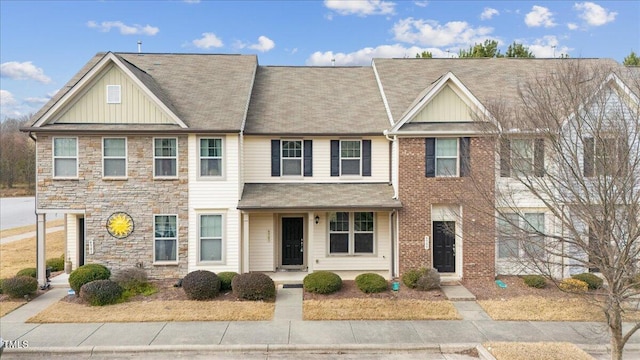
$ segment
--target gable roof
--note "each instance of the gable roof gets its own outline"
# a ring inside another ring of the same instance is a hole
[[[258,70],[247,117],[246,134],[314,135],[351,134],[375,134],[382,135],[382,131],[390,126],[372,68],[370,67],[283,67],[261,66]]]

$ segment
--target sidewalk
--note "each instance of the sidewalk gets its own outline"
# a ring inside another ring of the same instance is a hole
[[[491,341],[525,342],[564,341],[578,344],[591,353],[605,352],[608,345],[607,331],[601,323],[573,322],[494,321],[485,316],[474,301],[454,302],[466,320],[447,321],[302,321],[302,289],[279,288],[273,321],[250,321],[114,323],[29,324],[26,320],[67,294],[66,275],[53,278],[52,290],[0,319],[0,335],[7,341],[28,341],[28,347],[5,349],[3,357],[63,356],[104,356],[116,354],[147,354],[148,358],[160,352],[168,357],[208,354],[296,352],[300,351],[337,354],[346,352],[391,353],[399,351],[417,352],[421,358],[446,359],[470,359],[464,355],[449,356],[455,351],[471,349],[484,342]],[[635,334],[626,348],[629,355],[640,357],[640,334]],[[435,357],[423,357],[428,353]],[[632,325],[626,324],[625,329]]]
[[[0,238],[0,244],[4,244],[13,242],[33,237],[36,237],[37,234],[36,231],[31,231],[33,232],[29,232],[7,237]],[[61,231],[64,230],[64,226],[57,226],[55,227],[50,227],[46,229],[46,233],[49,234],[57,231]]]

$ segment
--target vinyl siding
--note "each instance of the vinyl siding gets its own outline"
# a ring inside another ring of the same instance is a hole
[[[275,271],[275,244],[279,243],[274,237],[274,215],[270,213],[268,214],[259,214],[248,214],[250,227],[249,234],[249,271]]]
[[[453,89],[451,85],[447,85],[412,119],[411,122],[440,122],[473,121],[469,108]]]

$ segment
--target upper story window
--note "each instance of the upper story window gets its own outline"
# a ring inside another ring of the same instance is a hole
[[[282,163],[281,167],[283,176],[289,175],[302,176],[303,164],[302,165],[303,158],[302,153],[303,149],[303,145],[302,141],[298,140],[282,140],[281,147],[282,157],[281,159]]]
[[[76,178],[78,175],[78,147],[77,145],[78,139],[74,137],[68,138],[57,137],[53,139],[53,176],[56,178]]]
[[[154,215],[154,262],[171,262],[173,263],[177,261],[177,242],[178,236],[177,215]]]
[[[199,234],[199,262],[221,262],[223,259],[223,214],[201,214],[199,217],[199,223],[200,227]]]
[[[498,220],[498,258],[519,258],[523,259],[530,258],[537,258],[543,254],[544,244],[544,226],[544,213],[526,213],[521,216],[517,214],[505,214],[504,218]]]
[[[154,177],[177,177],[177,155],[178,151],[177,146],[177,138],[154,138]]]
[[[371,140],[331,140],[331,176],[371,176]]]
[[[271,176],[277,177],[284,176],[313,176],[313,144],[312,140],[285,140],[273,139],[271,142]]]
[[[103,177],[127,177],[127,143],[126,138],[103,138]]]
[[[329,214],[329,254],[374,254],[374,212],[336,212]]]
[[[425,168],[427,177],[447,177],[468,176],[470,169],[470,138],[425,138]]]
[[[199,155],[200,159],[199,164],[200,168],[199,172],[201,177],[220,177],[223,173],[223,140],[220,138],[201,138],[199,141]]]
[[[107,103],[110,104],[120,104],[121,102],[121,86],[119,85],[107,85],[106,87],[107,99]]]
[[[437,177],[458,176],[458,139],[436,139],[435,153],[436,175]]]
[[[340,175],[361,175],[361,141],[343,140],[340,143]]]
[[[584,153],[583,164],[583,173],[585,177],[602,176],[619,176],[627,170],[626,161],[628,154],[628,144],[626,140],[612,135],[608,137],[604,136],[597,139],[590,137],[583,138]]]
[[[544,176],[544,139],[535,138],[517,138],[507,139],[505,138],[501,140],[500,159],[500,173],[501,177],[520,177],[531,176],[540,177]]]

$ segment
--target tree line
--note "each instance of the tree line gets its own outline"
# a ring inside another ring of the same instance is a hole
[[[30,116],[23,116],[19,118],[7,118],[0,123],[0,183],[7,188],[12,188],[18,184],[26,184],[29,189],[34,188],[36,161],[35,146],[35,142],[29,138],[29,133],[20,132],[20,128],[30,125]]]

